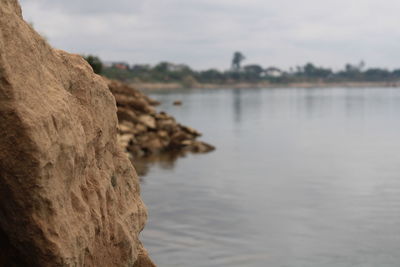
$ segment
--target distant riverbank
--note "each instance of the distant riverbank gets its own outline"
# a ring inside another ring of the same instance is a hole
[[[158,90],[187,89],[191,88],[202,89],[217,89],[228,88],[232,89],[251,88],[332,88],[336,87],[353,88],[362,88],[385,87],[400,87],[400,82],[308,82],[286,83],[270,83],[266,82],[258,83],[239,83],[217,84],[194,83],[189,86],[181,83],[172,82],[170,83],[141,83],[135,82],[129,84],[140,90]]]

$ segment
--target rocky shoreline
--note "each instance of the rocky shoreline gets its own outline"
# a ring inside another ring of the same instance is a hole
[[[180,124],[170,115],[164,112],[158,112],[155,108],[159,103],[132,87],[119,81],[109,80],[104,78],[108,85],[116,100],[118,110],[117,112],[119,123],[118,139],[120,144],[138,170],[140,174],[145,174],[138,168],[137,161],[147,159],[152,162],[157,158],[175,158],[184,155],[188,152],[197,153],[204,153],[212,151],[216,148],[207,143],[197,140],[201,133],[190,127]]]

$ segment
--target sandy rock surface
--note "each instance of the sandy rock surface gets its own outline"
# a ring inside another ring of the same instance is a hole
[[[102,78],[94,74],[91,68],[80,56],[53,49],[23,20],[20,7],[16,0],[0,0],[0,266],[153,266],[138,238],[146,220],[146,209],[140,198],[138,178],[130,162],[117,143],[118,123],[115,99]],[[134,107],[137,111],[149,113],[155,112],[142,100],[123,98],[124,106]],[[134,123],[142,122],[147,129],[154,126],[154,120],[139,117]],[[148,139],[147,147],[159,146]],[[138,117],[127,110],[125,116]],[[136,131],[129,134],[136,136]]]

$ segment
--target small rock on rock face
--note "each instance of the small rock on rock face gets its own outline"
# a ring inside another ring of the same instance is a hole
[[[177,100],[173,102],[173,105],[178,106],[182,105],[184,103],[182,101],[178,100]]]

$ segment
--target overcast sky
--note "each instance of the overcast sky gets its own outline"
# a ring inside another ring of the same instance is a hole
[[[310,61],[326,67],[341,68],[346,62],[357,63],[361,60],[366,61],[368,67],[400,68],[400,0],[134,0],[20,0],[26,20],[34,23],[35,28],[46,37],[53,46],[75,53],[96,54],[106,61],[125,61],[129,63],[156,63],[160,61],[168,61],[187,64],[197,69],[214,68],[227,69],[234,51],[241,51],[247,57],[246,64],[256,63],[265,66],[276,66],[286,68],[306,63]]]

